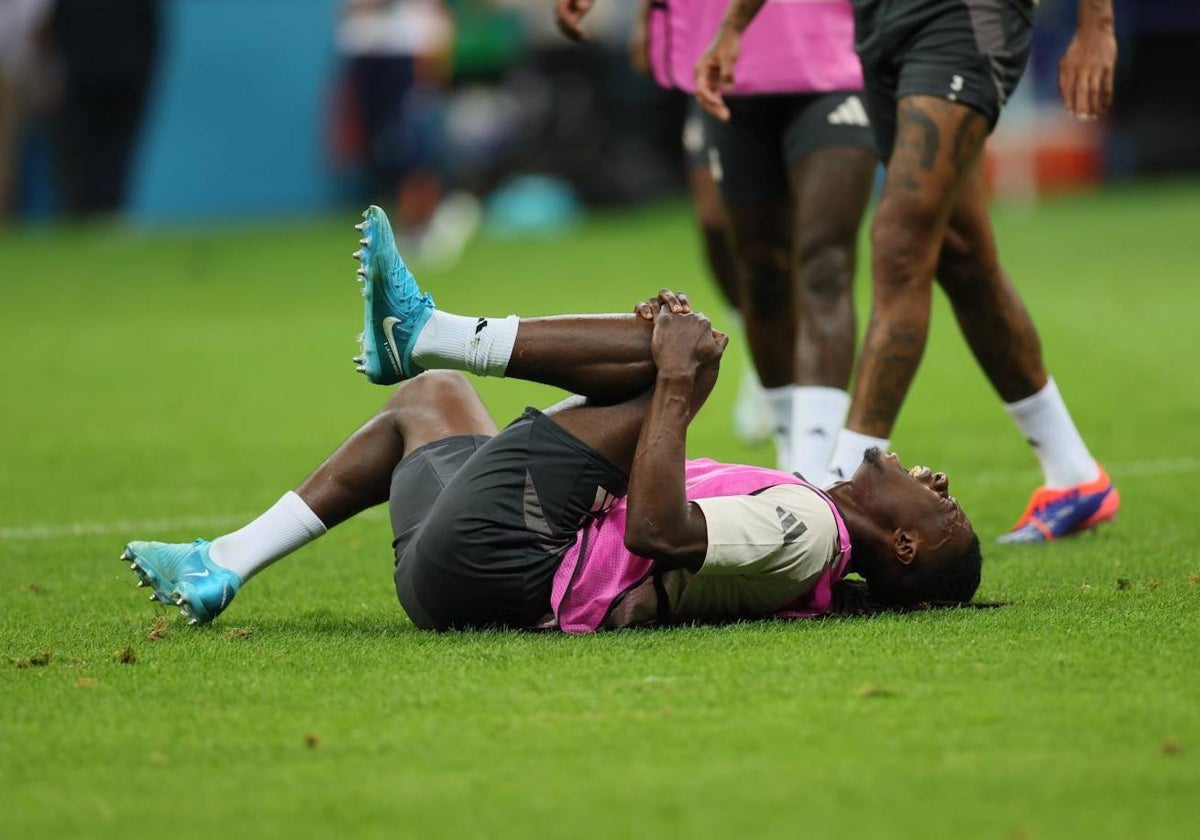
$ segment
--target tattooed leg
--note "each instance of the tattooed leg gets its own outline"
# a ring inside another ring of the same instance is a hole
[[[1010,403],[1037,393],[1047,382],[1039,338],[1031,318],[1016,290],[998,262],[994,238],[988,214],[985,176],[981,159],[972,164],[950,218],[937,267],[937,278],[952,304],[961,331],[977,361],[1004,402]]]
[[[847,425],[850,430],[877,437],[888,437],[921,360],[928,332],[932,281],[948,220],[971,164],[977,158],[988,133],[987,121],[981,114],[964,105],[929,96],[907,96],[898,103],[896,144],[888,164],[884,189],[872,228],[873,294],[871,317],[857,369],[855,388]]]

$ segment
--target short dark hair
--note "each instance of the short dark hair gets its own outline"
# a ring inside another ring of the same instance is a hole
[[[969,603],[977,590],[981,579],[982,553],[979,537],[973,531],[970,540],[962,552],[957,555],[942,558],[936,565],[916,568],[899,580],[883,583],[878,581],[868,586],[863,582],[844,581],[835,586],[833,612],[845,614],[860,614],[894,609],[902,611],[915,608],[960,606]]]
[[[960,555],[945,560],[936,567],[927,571],[919,585],[923,596],[918,601],[936,603],[965,603],[970,601],[979,587],[981,579],[982,553],[978,535],[972,532],[971,540]]]

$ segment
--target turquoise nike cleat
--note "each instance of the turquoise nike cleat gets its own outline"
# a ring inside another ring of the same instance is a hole
[[[217,617],[232,601],[243,581],[237,574],[214,563],[209,556],[210,541],[198,539],[191,543],[172,544],[159,542],[135,541],[128,544],[120,557],[131,564],[131,569],[139,576],[139,586],[153,586],[152,600],[180,606],[182,615],[193,625],[207,623]]]
[[[354,358],[358,370],[373,383],[387,385],[411,378],[424,371],[411,359],[412,349],[418,335],[433,313],[435,306],[432,297],[421,290],[396,247],[393,232],[386,214],[380,207],[372,205],[362,214],[365,221],[356,226],[362,233],[359,250],[352,255],[361,263],[358,272],[364,298],[364,332],[359,336],[360,354]]]

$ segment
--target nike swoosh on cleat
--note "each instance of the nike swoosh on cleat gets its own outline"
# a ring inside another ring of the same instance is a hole
[[[399,349],[396,345],[393,333],[393,326],[402,323],[402,320],[393,316],[388,316],[383,321],[383,327],[390,358],[396,372],[403,373],[400,361],[401,354]]]
[[[202,572],[185,573],[183,576],[186,577],[208,577],[210,573],[210,570],[206,569]]]

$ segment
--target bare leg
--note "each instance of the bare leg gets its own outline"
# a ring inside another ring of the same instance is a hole
[[[764,388],[777,388],[791,385],[794,380],[794,357],[796,345],[796,308],[792,249],[793,211],[790,198],[780,199],[728,207],[735,256],[739,274],[743,317],[749,350]]]
[[[653,391],[652,387],[629,400],[614,405],[597,405],[581,398],[569,399],[546,411],[555,422],[602,454],[629,475],[644,419]],[[696,416],[714,387],[718,376],[718,367],[714,365],[701,370],[696,378],[691,397],[689,421]]]
[[[613,404],[627,400],[643,392],[653,384],[656,373],[649,349],[653,323],[631,314],[623,315],[571,316],[521,319],[506,376],[555,386],[586,397],[594,403]]]
[[[816,385],[847,389],[853,364],[856,331],[852,287],[855,270],[858,230],[870,195],[876,160],[872,153],[858,148],[831,148],[814,151],[797,162],[789,172],[795,209],[795,285],[800,302],[798,333],[794,351],[794,382],[799,385]]]
[[[953,307],[958,324],[976,360],[1003,401],[1009,404],[1035,394],[1047,384],[1039,337],[1030,316],[1013,285],[998,262],[994,237],[988,213],[985,177],[981,159],[976,159],[970,168],[949,222],[938,263],[937,276]]]
[[[421,375],[399,387],[380,410],[352,435],[297,488],[296,492],[328,529],[363,511],[388,500],[392,474],[396,466],[406,454],[430,442],[457,435],[494,435],[498,429],[474,389],[460,373],[434,370]]]
[[[736,272],[725,213],[718,188],[706,166],[699,166],[689,169],[688,180],[694,214],[699,225],[707,266],[728,305],[733,309],[740,310],[740,297]]]
[[[922,357],[928,333],[932,281],[947,224],[969,168],[979,154],[989,129],[984,116],[964,105],[929,96],[907,96],[899,101],[896,146],[887,167],[887,179],[872,231],[873,263],[873,304],[869,327],[858,365],[857,378],[847,425],[854,432],[885,438],[889,436]]]
[[[562,387],[584,396],[567,401],[550,412],[555,420],[627,471],[656,372],[650,354],[651,323],[633,315],[533,318],[521,322],[507,376]],[[388,499],[392,471],[407,453],[431,442],[455,435],[494,435],[498,429],[470,383],[458,372],[429,371],[401,385],[385,405],[303,482],[296,492],[328,528]],[[715,366],[697,381],[692,411],[697,411],[716,382]]]

